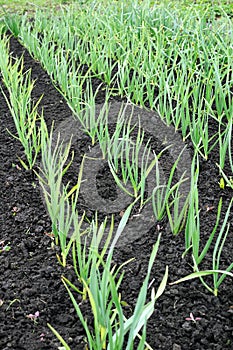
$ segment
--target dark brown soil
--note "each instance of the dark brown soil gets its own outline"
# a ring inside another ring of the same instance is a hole
[[[48,321],[63,336],[73,350],[85,349],[85,334],[72,304],[60,279],[62,274],[74,281],[74,275],[71,265],[64,269],[57,262],[55,251],[51,247],[51,238],[46,234],[51,232],[50,221],[42,201],[38,181],[34,173],[23,169],[17,157],[23,157],[23,150],[19,142],[10,135],[7,130],[16,133],[13,121],[2,94],[0,98],[0,204],[0,240],[10,245],[11,250],[0,253],[0,280],[1,284],[0,297],[0,350],[55,350],[61,345],[47,327]],[[186,350],[212,350],[233,349],[233,296],[232,279],[226,278],[219,290],[219,296],[215,297],[206,290],[198,279],[175,286],[168,286],[156,305],[156,309],[148,323],[147,332],[147,340],[153,349]],[[116,250],[113,259],[118,264],[134,256],[136,260],[128,265],[121,289],[122,299],[130,305],[125,311],[129,316],[133,307],[145,274],[151,250],[157,235],[156,226],[132,244]],[[208,161],[201,160],[199,186],[202,233],[205,240],[214,224],[219,197],[223,196],[223,213],[225,212],[232,196],[232,191],[219,189],[219,177],[215,164],[218,160],[218,149],[212,152]],[[25,68],[32,68],[32,77],[37,79],[33,97],[37,99],[44,93],[42,101],[46,122],[51,125],[52,121],[60,122],[72,114],[64,99],[53,86],[48,76],[15,39],[11,39],[11,50],[16,55],[24,54]],[[176,237],[165,233],[162,238],[157,259],[155,263],[151,279],[155,279],[153,286],[157,286],[165,271],[165,266],[169,265],[169,283],[193,272],[187,260],[181,258],[185,247],[183,233]],[[232,227],[222,255],[222,269],[232,262],[233,235]],[[98,187],[107,186],[102,192],[106,199],[106,193],[110,188],[108,182],[98,180]],[[82,310],[91,321],[90,309],[88,303],[83,303]],[[40,313],[36,324],[26,316],[38,311]],[[202,319],[195,322],[185,320],[191,314]],[[211,254],[204,265],[205,268],[211,269]],[[98,102],[103,102],[105,96],[104,92],[98,95]],[[93,79],[93,86],[98,86],[100,81]],[[81,301],[81,297],[77,294],[77,300]],[[232,224],[232,213],[230,219]]]

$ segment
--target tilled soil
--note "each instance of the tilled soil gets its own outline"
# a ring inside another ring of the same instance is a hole
[[[38,181],[34,172],[24,170],[17,157],[23,157],[23,150],[19,142],[9,134],[8,129],[12,134],[16,133],[13,121],[2,93],[0,99],[0,177],[1,181],[0,198],[0,238],[2,247],[8,243],[11,249],[0,253],[0,279],[1,283],[0,298],[0,350],[23,350],[57,350],[60,344],[48,328],[47,323],[51,324],[64,338],[73,350],[85,349],[85,334],[74,308],[61,281],[61,274],[75,282],[74,273],[71,264],[64,268],[59,265],[49,234],[51,230],[50,221],[43,203]],[[197,279],[174,286],[167,285],[165,292],[157,302],[155,311],[149,321],[147,329],[147,341],[153,349],[186,350],[208,350],[233,349],[233,295],[232,280],[228,276],[221,286],[217,298],[209,293]],[[151,250],[158,234],[158,226],[154,226],[131,244],[118,247],[114,256],[114,262],[119,264],[133,257],[136,259],[125,267],[125,276],[121,286],[122,299],[130,306],[124,308],[127,316],[131,315],[139,291],[146,273]],[[219,177],[215,162],[218,162],[218,148],[211,153],[208,161],[200,160],[199,194],[200,200],[201,229],[203,238],[207,237],[215,223],[216,214],[219,198],[223,196],[223,213],[225,213],[232,196],[232,190],[220,190],[218,183]],[[11,39],[11,51],[15,56],[24,53],[25,69],[32,68],[32,78],[37,79],[32,96],[37,99],[44,94],[41,104],[47,124],[60,123],[72,114],[63,97],[53,86],[49,77],[41,67],[15,39]],[[148,293],[148,299],[152,286],[157,287],[164,273],[166,264],[169,268],[169,283],[187,275],[192,272],[189,258],[181,259],[184,251],[184,240],[183,233],[175,237],[163,232],[159,250],[151,276],[152,284]],[[231,229],[222,256],[222,268],[227,267],[232,261],[233,234]],[[101,180],[98,176],[98,186],[105,199],[115,193],[109,176]],[[82,302],[81,296],[76,295],[85,316],[92,322],[90,308],[87,302]],[[203,267],[211,270],[211,254],[207,256]],[[39,311],[39,316],[36,323],[27,316]],[[98,94],[98,103],[103,103],[105,95],[103,91]],[[191,312],[198,319],[194,322],[187,319]],[[92,79],[94,90],[99,84],[99,79]],[[214,122],[209,131],[215,132]],[[82,140],[86,144],[86,135]],[[232,213],[229,218],[232,224]]]

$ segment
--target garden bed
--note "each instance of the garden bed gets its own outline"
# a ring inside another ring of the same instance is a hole
[[[1,239],[2,249],[7,245],[11,249],[0,252],[1,278],[0,348],[4,350],[11,349],[15,350],[26,349],[51,350],[59,348],[59,343],[47,326],[48,322],[62,335],[72,349],[85,349],[85,333],[73,306],[61,281],[61,274],[75,282],[75,276],[72,266],[69,262],[65,268],[61,267],[56,258],[56,251],[49,236],[51,229],[51,224],[41,197],[38,179],[32,171],[23,168],[17,157],[23,157],[23,150],[19,142],[12,137],[7,130],[14,134],[16,133],[14,123],[2,93],[0,97],[1,115],[0,131],[1,197]],[[188,349],[199,350],[233,349],[233,298],[232,279],[227,277],[222,284],[217,297],[210,294],[197,279],[175,285],[167,285],[165,291],[156,303],[155,310],[147,325],[147,341],[153,349],[164,349],[179,350]],[[130,315],[146,272],[152,248],[158,235],[158,223],[131,244],[115,249],[113,260],[118,265],[135,256],[135,260],[124,267],[125,275],[120,289],[123,299],[126,303],[125,314]],[[215,164],[218,160],[218,150],[216,147],[206,161],[200,158],[200,170],[198,187],[202,233],[208,235],[215,222],[219,198],[223,197],[223,213],[226,211],[232,196],[232,191],[219,188],[219,175]],[[32,78],[37,78],[33,94],[36,101],[44,93],[40,105],[44,111],[44,117],[47,124],[60,123],[72,114],[63,97],[53,86],[49,77],[40,66],[16,40],[12,37],[10,49],[14,56],[19,56],[24,52],[24,69],[32,68]],[[168,284],[193,272],[188,258],[181,259],[184,251],[183,233],[177,236],[168,235],[162,228],[164,223],[160,223],[162,235],[158,253],[151,275],[152,286],[158,287],[167,265],[169,269]],[[223,270],[232,262],[232,246],[233,242],[231,233],[222,253],[221,262]],[[92,323],[90,306],[77,293],[76,295],[84,315]],[[101,180],[102,192],[106,194],[109,190],[109,184]],[[98,103],[104,103],[105,93],[98,94]],[[207,255],[205,263],[206,267],[210,266],[212,257]],[[93,88],[99,85],[99,80],[92,77]],[[216,126],[214,122],[210,127],[214,130]],[[192,152],[192,146],[189,142],[190,152]],[[190,318],[191,313],[195,319]]]

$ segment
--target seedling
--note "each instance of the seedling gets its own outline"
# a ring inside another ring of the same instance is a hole
[[[10,243],[9,241],[6,245],[4,240],[2,240],[1,242],[0,240],[0,253],[7,252],[11,249]]]
[[[28,318],[32,321],[35,323],[33,324],[37,324],[38,321],[37,321],[39,317],[40,314],[39,311],[36,311],[35,314],[30,314],[25,316]]]
[[[187,321],[193,321],[191,322],[196,323],[196,321],[198,321],[202,319],[199,317],[194,317],[193,313],[190,313],[190,317],[184,319]]]
[[[19,302],[22,302],[18,299],[17,298],[13,299],[13,300],[9,302],[8,307],[7,306],[6,311],[8,311],[13,304],[17,302],[21,303]]]

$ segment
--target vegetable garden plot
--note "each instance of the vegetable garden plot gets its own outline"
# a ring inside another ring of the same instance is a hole
[[[41,249],[39,244],[28,237],[26,233],[44,241],[45,237],[44,232],[50,229],[50,224],[41,201],[40,209],[36,215],[30,208],[37,208],[38,192],[38,182],[35,176],[25,171],[13,151],[17,143],[4,131],[8,124],[2,128],[8,143],[12,144],[6,163],[10,173],[2,172],[5,186],[2,203],[6,202],[7,213],[3,212],[9,220],[3,222],[4,228],[3,232],[9,232],[3,240],[5,245],[10,246],[10,250],[2,249],[1,258],[6,267],[2,274],[3,284],[7,283],[4,290],[2,308],[5,314],[5,335],[2,348],[27,349],[31,348],[32,341],[35,341],[35,349],[57,348],[56,342],[49,332],[45,322],[48,322],[65,337],[71,348],[84,348],[84,334],[79,319],[74,317],[74,311],[65,290],[59,280],[61,273],[75,283],[75,275],[68,264],[63,270],[55,264],[55,253],[50,248],[50,240],[47,240],[46,248]],[[222,285],[218,299],[208,293],[197,279],[174,287],[168,285],[163,295],[156,304],[155,311],[149,321],[147,328],[147,341],[152,348],[174,348],[213,349],[217,346],[224,348],[230,348],[232,344],[231,314],[232,298],[232,284],[230,279],[226,279]],[[125,308],[125,312],[128,318],[134,306],[138,291],[145,276],[152,246],[156,240],[156,226],[133,244],[122,247],[114,252],[114,260],[118,265],[135,256],[137,260],[125,266],[126,274],[122,282],[121,288],[122,300],[128,304]],[[162,235],[159,251],[151,277],[156,278],[154,284],[157,288],[167,264],[169,268],[169,283],[189,274],[191,271],[186,260],[181,259],[183,251],[183,236],[174,237],[167,235]],[[215,223],[219,194],[216,169],[213,165],[215,154],[213,152],[212,159],[205,162],[200,159],[199,190],[202,228],[203,232],[209,232],[210,223]],[[49,125],[55,119],[57,114],[62,121],[60,105],[64,107],[64,119],[71,113],[60,96],[53,90],[52,85],[48,84],[48,93],[44,95],[41,105],[48,106],[47,98],[53,96],[53,102],[56,107],[50,115],[49,107],[43,115]],[[18,274],[12,273],[9,278],[9,271],[12,267],[11,260],[15,262],[16,269],[19,259],[17,255],[18,244],[24,255],[25,266],[18,267],[27,278],[20,278],[20,282],[15,283]],[[32,75],[35,67],[38,72],[36,76],[45,75],[26,53],[24,62],[32,68]],[[222,263],[226,268],[230,261],[230,244],[223,251]],[[83,301],[82,306],[84,314],[92,322],[90,309],[87,303]],[[54,268],[41,266],[41,262],[49,258],[54,261]],[[27,267],[31,261],[36,261],[39,272],[34,275],[34,267],[27,271]],[[37,293],[35,289],[40,283],[40,278],[45,274],[43,291]],[[21,211],[26,202],[32,216],[32,221],[28,220],[26,213]],[[226,209],[230,199],[230,192],[224,190],[224,209]],[[35,87],[39,93],[45,90],[45,85],[38,80]],[[8,186],[15,189],[14,198],[8,199],[5,194],[9,195]],[[13,332],[11,327],[15,319],[22,325]],[[59,287],[59,293],[50,291],[50,283]],[[17,53],[18,44],[12,39],[12,49]],[[31,306],[37,305],[36,309],[27,309],[29,300]],[[28,275],[31,279],[31,283],[35,288],[29,288]],[[207,256],[206,267],[212,259]],[[23,150],[16,152],[22,158]],[[25,324],[29,331],[22,330]],[[21,242],[22,234],[27,238]],[[24,187],[28,188],[26,198]],[[35,197],[31,198],[31,193],[35,193]],[[15,132],[13,125],[10,132]],[[4,150],[5,138],[2,143]],[[77,293],[76,299],[81,300]],[[5,150],[1,153],[4,158]],[[189,318],[190,313],[195,316]],[[104,180],[101,185],[105,187]],[[65,336],[68,331],[70,336]],[[50,304],[49,298],[53,298]],[[9,340],[9,332],[12,336]],[[55,279],[56,283],[50,279]]]

